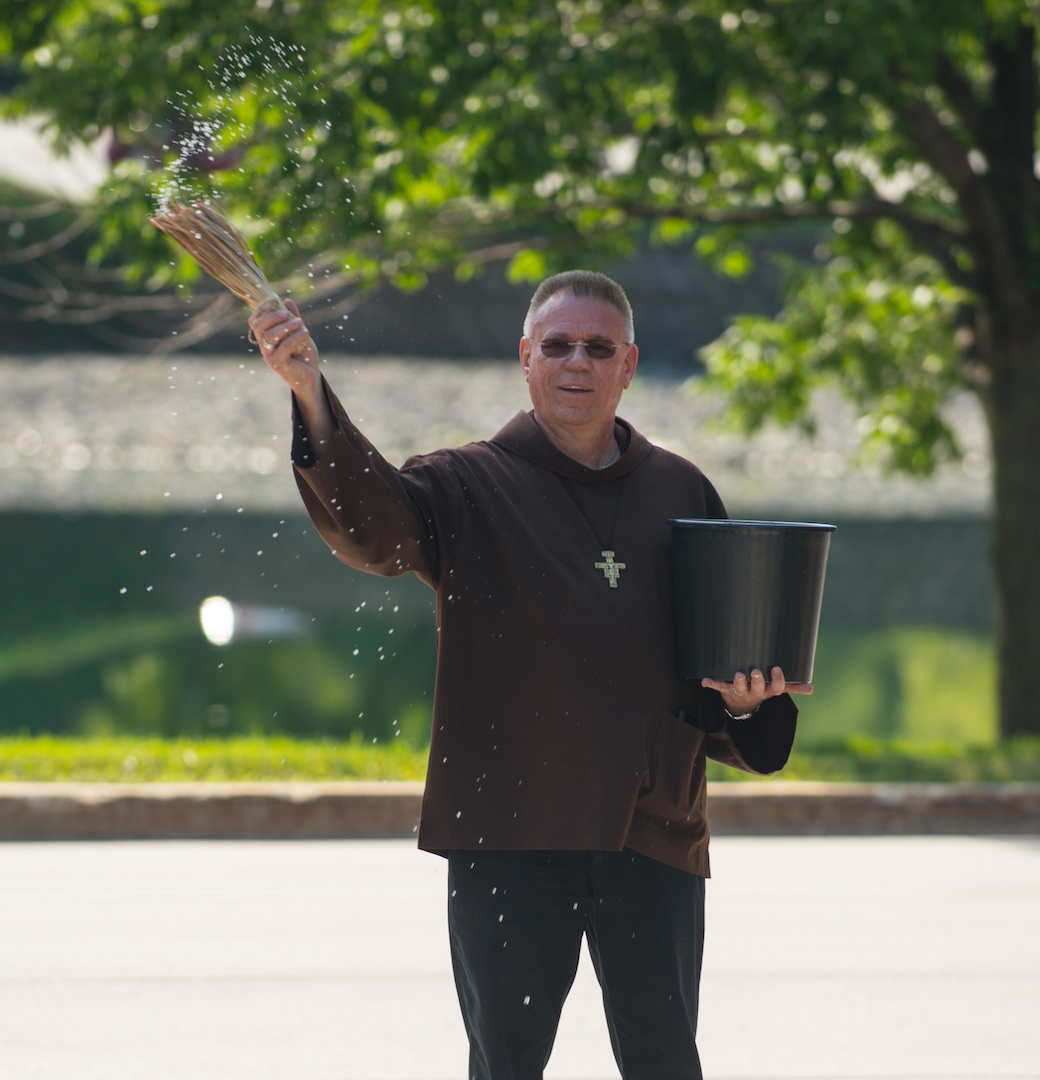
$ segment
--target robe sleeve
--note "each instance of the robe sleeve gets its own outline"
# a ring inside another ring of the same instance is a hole
[[[735,721],[726,716],[724,727],[706,736],[705,747],[707,757],[726,765],[746,772],[767,775],[780,771],[787,763],[794,741],[798,711],[790,695],[786,693],[764,702],[752,717],[744,721]]]
[[[780,771],[788,760],[794,741],[798,711],[789,693],[764,701],[752,717],[744,721],[733,721],[725,711],[721,695],[714,689],[698,687],[699,694],[694,713],[684,711],[683,719],[705,732],[704,744],[706,756],[728,766],[750,773],[766,775]],[[703,478],[706,517],[725,519],[728,515],[721,498],[707,479]]]
[[[452,557],[462,489],[444,454],[410,460],[401,471],[390,465],[352,423],[336,396],[325,383],[325,392],[336,426],[319,461],[315,456],[293,398],[293,435],[292,458],[297,485],[311,520],[336,557],[354,568],[382,576],[399,576],[413,570],[424,583],[436,588]]]

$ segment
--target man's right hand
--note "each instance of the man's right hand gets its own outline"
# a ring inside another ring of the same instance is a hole
[[[264,360],[292,389],[315,457],[319,459],[336,425],[328,405],[319,368],[318,352],[293,300],[286,300],[286,310],[261,305],[248,320]]]

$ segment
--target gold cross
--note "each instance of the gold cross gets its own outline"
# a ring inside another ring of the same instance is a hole
[[[626,568],[626,564],[614,561],[614,551],[602,551],[601,554],[605,561],[595,563],[594,568],[603,570],[605,578],[609,579],[610,588],[617,588],[617,583],[620,576],[620,571]]]

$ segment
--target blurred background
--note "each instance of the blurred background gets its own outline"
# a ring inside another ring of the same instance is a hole
[[[433,595],[412,577],[385,581],[356,573],[333,560],[305,517],[289,470],[287,395],[239,334],[169,357],[103,350],[79,328],[53,327],[38,335],[12,323],[2,329],[0,400],[0,733],[218,737],[280,733],[302,738],[427,740],[435,659]],[[989,544],[990,464],[985,425],[973,397],[955,398],[950,412],[965,455],[926,480],[892,476],[859,460],[855,411],[837,395],[820,399],[817,438],[774,427],[746,437],[719,421],[722,399],[703,389],[695,350],[713,340],[739,311],[775,312],[779,306],[779,273],[767,260],[738,282],[714,271],[688,252],[647,248],[609,268],[630,291],[642,350],[641,369],[621,411],[656,443],[687,455],[708,472],[734,516],[835,522],[813,696],[803,704],[802,739],[819,741],[859,734],[988,742],[996,737]],[[410,454],[491,435],[528,400],[514,355],[531,286],[508,282],[503,260],[466,282],[446,273],[415,295],[380,287],[351,315],[348,332],[324,335],[330,380],[376,445],[398,465]],[[35,131],[12,124],[0,129],[0,167],[33,198],[64,183],[73,197],[86,198],[108,169],[103,153],[58,160]],[[200,631],[199,604],[215,594],[235,604],[295,613],[289,630],[212,645]],[[759,243],[811,262],[820,231],[800,227],[765,235]]]
[[[241,10],[260,36],[238,41],[216,14],[211,26],[193,6],[115,4],[110,8],[11,4],[0,59],[0,734],[213,738],[264,736],[426,745],[435,662],[433,596],[414,579],[368,579],[333,560],[305,517],[288,465],[288,396],[245,339],[243,313],[146,223],[158,192],[216,193],[232,207],[283,291],[303,297],[331,379],[359,425],[390,460],[491,435],[528,401],[514,355],[533,281],[570,261],[604,268],[627,288],[634,310],[642,363],[620,412],[656,443],[690,457],[714,480],[732,516],[834,522],[813,696],[802,705],[804,744],[862,736],[992,743],[998,736],[990,547],[992,461],[986,421],[978,402],[964,296],[950,285],[951,266],[908,253],[898,234],[824,203],[829,191],[950,206],[956,198],[890,145],[885,109],[841,73],[843,15],[821,7],[805,41],[773,15],[668,5],[559,4],[562,31],[526,18],[523,3],[502,9],[333,5],[335,35],[298,4],[261,2]],[[630,49],[632,89],[625,114],[566,80],[599,69],[628,32],[707,35],[720,43],[718,84],[685,102],[697,150],[668,152],[676,119],[653,84],[656,54]],[[815,289],[820,320],[844,321],[840,332],[799,331],[823,348],[816,373],[780,386],[782,363],[749,376],[742,356],[793,296],[791,310]],[[737,193],[771,222],[744,232],[690,226],[689,208],[737,206]],[[741,41],[751,59],[791,102],[747,96],[723,69]],[[198,606],[217,595],[235,608],[237,632],[223,645],[203,636]],[[765,70],[815,42],[836,48],[835,73]],[[843,123],[879,143],[861,159],[812,148]],[[726,379],[752,419],[750,435],[727,420]],[[846,281],[853,265],[872,283],[857,293]],[[765,317],[726,337],[728,327],[746,315]],[[582,30],[610,17],[623,32]],[[530,58],[541,48],[551,59],[541,76]],[[818,221],[789,211],[818,202]],[[623,210],[595,211],[597,192]],[[846,393],[821,384],[837,370]],[[890,456],[863,453],[871,439]]]

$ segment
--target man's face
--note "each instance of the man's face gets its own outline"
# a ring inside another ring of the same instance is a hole
[[[553,296],[535,313],[530,336],[520,339],[520,358],[536,414],[551,425],[574,428],[590,425],[600,427],[612,421],[623,391],[629,386],[636,367],[638,352],[637,346],[624,344],[626,335],[622,316],[610,303],[597,298],[576,296],[564,291]],[[564,343],[577,341],[595,343],[592,352],[609,351],[603,347],[616,346],[613,356],[601,359],[589,355],[589,346],[579,345],[567,351]]]

